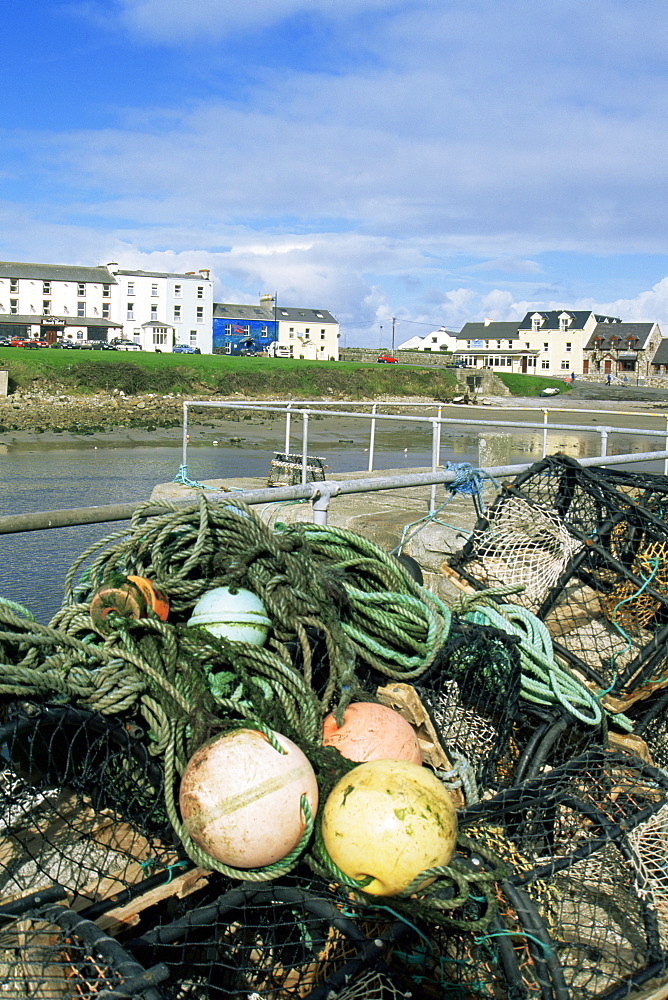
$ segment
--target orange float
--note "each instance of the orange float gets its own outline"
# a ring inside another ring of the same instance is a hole
[[[282,859],[297,846],[305,827],[300,798],[305,793],[314,816],[318,805],[318,789],[315,773],[303,752],[285,736],[273,733],[285,753],[278,752],[261,732],[249,728],[236,730],[215,738],[199,748],[188,763],[181,781],[179,799],[182,819],[193,841],[211,856],[224,864],[237,868],[264,867]]]
[[[325,717],[323,724],[323,745],[336,747],[343,756],[352,761],[361,762],[383,759],[399,759],[422,765],[422,757],[417,735],[409,723],[395,710],[386,706],[370,702],[350,703],[345,712],[342,726],[338,728],[333,713]]]
[[[95,593],[90,605],[90,615],[96,625],[103,630],[108,616],[112,612],[122,617],[135,619],[146,618],[151,612],[163,621],[167,620],[169,612],[169,603],[166,597],[159,592],[147,578],[131,575],[125,576],[117,574]]]

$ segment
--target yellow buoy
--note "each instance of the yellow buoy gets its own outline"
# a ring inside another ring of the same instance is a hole
[[[434,866],[446,865],[453,854],[457,833],[456,813],[449,794],[433,773],[426,768],[407,761],[377,760],[361,764],[343,777],[334,787],[325,804],[322,820],[322,833],[324,844],[333,862],[347,875],[358,880],[370,876],[374,879],[363,891],[374,895],[391,896],[403,891],[421,871]]]

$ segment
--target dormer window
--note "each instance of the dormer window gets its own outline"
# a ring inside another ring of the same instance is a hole
[[[540,328],[543,322],[543,319],[541,315],[536,313],[531,316],[532,324],[532,331],[537,332]]]
[[[566,313],[562,313],[559,317],[560,328],[560,332],[565,332],[568,328],[571,322],[571,317]]]

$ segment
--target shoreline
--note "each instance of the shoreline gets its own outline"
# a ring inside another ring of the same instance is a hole
[[[2,400],[0,407],[0,448],[5,454],[10,450],[77,449],[157,446],[173,447],[182,443],[182,404],[185,397],[157,397],[153,394],[120,398],[99,394],[89,397],[47,399],[35,394],[19,400],[9,397]],[[666,417],[666,410],[653,402],[604,399],[579,399],[571,395],[549,400],[537,397],[486,397],[483,405],[461,405],[443,404],[427,397],[387,398],[347,402],[351,410],[363,402],[392,403],[400,413],[417,414],[412,402],[442,407],[449,416],[461,414],[462,423],[466,423],[467,415],[480,419],[488,414],[492,423],[494,410],[540,410],[582,412],[584,418],[588,410],[637,414],[644,419]],[[189,447],[212,443],[214,437],[221,448],[265,447],[270,440],[275,442],[278,450],[283,444],[285,417],[281,414],[247,412],[235,418],[209,410],[206,419],[196,419],[191,408],[189,426]],[[360,418],[342,417],[335,419],[331,411],[329,415],[309,417],[310,448],[324,447],[332,443],[345,443],[353,435],[360,435]],[[405,431],[405,424],[386,422],[385,434]],[[301,434],[299,416],[292,425],[295,439]],[[246,401],[239,398],[214,400],[223,403]],[[346,401],[338,399],[334,412],[346,405]],[[280,402],[269,399],[257,402]],[[14,423],[23,426],[5,426]]]

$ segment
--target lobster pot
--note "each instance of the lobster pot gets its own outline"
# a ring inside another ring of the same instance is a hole
[[[0,907],[13,906],[16,902],[55,887],[79,909],[112,897],[122,890],[140,888],[148,877],[158,873],[164,882],[167,868],[179,861],[162,803],[162,772],[141,743],[139,727],[77,708],[21,703],[6,707],[7,721],[0,726],[1,759],[0,788]]]
[[[480,589],[512,583],[524,588],[512,598],[545,622],[558,658],[573,669],[596,692],[607,691],[605,706],[615,713],[627,710],[636,700],[668,685],[668,524],[661,518],[668,499],[668,479],[662,476],[644,477],[582,469],[577,463],[560,455],[544,459],[503,489],[462,550],[451,562],[454,571]]]
[[[36,998],[40,1000],[79,1000],[96,997],[104,991],[118,991],[121,996],[131,995],[139,1000],[160,1000],[164,996],[158,985],[166,977],[166,969],[153,966],[145,970],[118,941],[103,933],[97,925],[62,904],[29,908],[12,916],[3,912],[0,929],[0,974],[3,996],[21,1000]]]
[[[336,894],[332,886],[307,872],[266,885],[245,884],[229,890],[205,905],[183,907],[183,913],[171,921],[167,912],[140,936],[129,941],[127,946],[139,961],[158,963],[170,971],[163,988],[170,1000],[236,997],[270,998],[276,1000],[295,997],[326,998],[331,996],[404,997],[404,993],[380,976],[377,993],[356,992],[355,983],[369,984],[372,971],[389,954],[395,941],[407,932],[405,922],[381,916],[381,921],[362,918],[343,890]],[[350,994],[342,992],[345,985],[350,989]]]
[[[303,456],[300,454],[275,452],[270,464],[268,486],[299,485],[302,481]],[[306,477],[306,482],[325,481],[327,466],[324,457],[307,456]]]
[[[416,691],[429,717],[444,751],[459,773],[465,799],[470,804],[486,793],[516,784],[538,773],[545,767],[553,767],[593,746],[601,746],[603,737],[600,727],[584,725],[558,704],[541,706],[524,701],[521,688],[521,666],[517,642],[507,633],[490,625],[480,625],[454,618],[450,634],[434,666],[417,681]]]
[[[511,998],[525,996],[620,999],[662,971],[668,962],[666,943],[668,846],[665,836],[668,777],[638,759],[618,752],[590,751],[564,765],[466,810],[460,824],[470,840],[496,853],[507,864],[507,874],[497,885],[498,911],[484,935],[471,936],[450,927],[434,933],[437,960],[424,960],[430,979],[445,991],[469,987],[475,995]],[[484,983],[487,992],[475,993]]]

